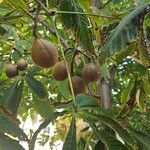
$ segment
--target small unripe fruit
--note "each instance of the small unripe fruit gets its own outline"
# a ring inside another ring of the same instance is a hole
[[[100,76],[99,71],[99,66],[95,63],[91,62],[91,63],[86,64],[83,69],[82,72],[82,76],[84,80],[88,83],[90,82],[94,82],[98,80],[99,78],[99,74]]]
[[[66,66],[64,61],[61,61],[57,63],[53,68],[53,73],[52,74],[53,78],[59,81],[63,81],[64,80],[68,77],[67,70]],[[67,64],[68,69],[69,69],[69,65]]]
[[[82,93],[84,93],[86,91],[86,87],[83,79],[78,76],[73,76],[71,79],[74,93],[76,95]],[[71,93],[71,90],[70,85],[68,80],[68,85],[70,93]]]
[[[12,78],[18,75],[18,71],[16,66],[13,64],[8,64],[6,67],[6,71],[5,69],[6,75],[7,77]]]
[[[46,40],[42,39],[36,39],[33,44],[31,54],[32,59],[34,62],[34,63],[43,68],[48,68],[53,66],[57,63],[58,59],[58,53],[55,46],[50,42]]]
[[[17,69],[21,71],[25,70],[26,69],[28,65],[26,61],[22,58],[18,60],[16,64],[17,64]]]

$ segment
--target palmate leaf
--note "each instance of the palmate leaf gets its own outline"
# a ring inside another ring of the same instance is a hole
[[[23,88],[24,82],[22,81],[15,81],[9,88],[5,90],[3,95],[0,99],[1,104],[2,104],[11,111],[12,114],[16,116],[17,114],[18,109],[21,101],[21,99]]]
[[[63,150],[77,150],[76,135],[76,121],[74,117],[71,122],[71,123],[67,136],[65,140],[65,142],[63,146]]]
[[[96,114],[87,112],[88,111],[84,111],[83,113],[83,110],[81,114],[80,112],[81,117],[86,121],[88,122],[93,126],[94,126],[96,122],[101,122],[105,124],[111,128],[116,132],[117,132],[120,137],[130,145],[133,146],[137,143],[136,142],[128,132],[128,131],[124,129],[121,125],[114,120],[114,119],[106,117],[106,116]]]
[[[114,29],[112,33],[106,41],[104,45],[101,49],[100,54],[100,61],[104,61],[113,54],[113,53],[118,52],[125,49],[126,47],[126,45],[130,44],[136,37],[138,33],[141,29],[141,27],[143,24],[144,16],[148,13],[150,12],[150,2],[149,2],[142,5],[130,13],[127,17],[122,20],[118,26]]]
[[[34,95],[35,93],[35,97],[36,96],[40,99],[46,99],[48,95],[47,96],[47,92],[44,86],[41,82],[34,78],[35,77],[31,75],[27,75],[26,74],[25,79],[29,87],[33,93]]]
[[[83,119],[84,120],[89,123],[95,133],[103,143],[104,143],[108,150],[127,150],[127,147],[124,145],[118,140],[117,139],[117,138],[113,136],[106,131],[99,131],[97,127],[95,125],[97,119],[95,118],[94,120],[93,116],[89,116],[89,115],[86,116],[85,114],[81,114],[81,115]],[[128,135],[125,133],[123,127],[122,129],[122,133],[126,134],[124,136]],[[102,147],[103,149],[103,144],[99,142],[100,144]],[[95,146],[95,150],[97,147],[98,146]],[[121,130],[119,131],[118,129],[119,133]],[[117,128],[117,123],[116,126]],[[121,129],[120,126],[119,128]]]
[[[63,24],[67,27],[71,28],[72,29],[73,29],[75,35],[79,41],[83,45],[83,49],[84,48],[90,52],[93,53],[93,48],[92,41],[90,37],[90,33],[88,27],[87,28],[88,24],[88,21],[86,17],[86,15],[82,15],[68,14],[62,14],[61,16]],[[62,11],[67,11],[80,12],[84,12],[82,8],[80,7],[79,3],[75,0],[61,0],[60,9]]]
[[[25,150],[19,143],[19,141],[17,141],[13,139],[12,139],[9,137],[1,133],[0,134],[0,149],[3,150]]]

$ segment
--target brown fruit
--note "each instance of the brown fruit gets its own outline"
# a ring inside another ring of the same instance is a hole
[[[78,76],[74,76],[70,79],[72,80],[72,84],[75,96],[76,95],[82,93],[84,93],[86,91],[86,87],[83,79]],[[68,85],[70,93],[71,93],[71,91],[69,82],[68,80]]]
[[[57,63],[58,59],[58,53],[55,46],[50,42],[46,40],[42,39],[36,39],[33,44],[31,54],[32,59],[34,62],[34,63],[43,68],[48,68],[53,66]]]
[[[26,60],[22,58],[18,60],[16,64],[17,64],[17,69],[21,71],[25,70],[26,69],[28,65],[26,61],[24,61]]]
[[[82,76],[84,80],[88,83],[90,82],[94,82],[98,80],[99,78],[99,66],[95,63],[91,62],[91,63],[86,64],[83,69],[82,72]]]
[[[12,64],[8,64],[6,67],[6,71],[5,69],[6,75],[7,77],[12,78],[18,75],[18,71],[16,66]]]
[[[66,66],[64,61],[61,61],[57,63],[53,68],[53,73],[52,74],[53,78],[59,81],[63,81],[64,80],[68,77],[67,70]],[[69,65],[67,63],[67,65],[69,69]]]

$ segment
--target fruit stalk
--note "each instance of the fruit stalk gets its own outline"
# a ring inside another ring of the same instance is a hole
[[[51,21],[54,27],[58,41],[59,43],[62,56],[63,59],[65,63],[67,71],[69,83],[72,96],[74,105],[75,107],[75,94],[74,94],[72,82],[71,77],[68,66],[66,60],[64,53],[64,51],[61,43],[59,34],[55,25],[53,18],[51,18]]]

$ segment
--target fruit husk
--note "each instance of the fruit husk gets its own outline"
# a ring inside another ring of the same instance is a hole
[[[84,81],[81,77],[77,76],[73,76],[71,79],[73,87],[74,94],[77,95],[83,93],[85,93],[86,89],[86,86]],[[71,90],[70,85],[68,80],[68,88],[71,94]]]
[[[6,68],[5,72],[7,77],[12,78],[18,75],[18,73],[17,66],[16,66],[12,64],[8,64],[6,67]]]
[[[18,60],[16,64],[17,64],[17,69],[21,71],[26,70],[28,65],[29,64],[25,61],[26,60],[22,58]]]
[[[82,72],[82,76],[86,83],[94,82],[98,80],[100,75],[99,68],[99,66],[95,63],[91,62],[87,64],[86,64],[83,69]]]
[[[53,67],[53,71],[52,75],[55,80],[62,81],[66,79],[68,77],[66,65],[64,61],[63,60],[61,61],[54,65],[56,66]],[[69,71],[70,73],[70,71],[68,63],[67,62],[67,66]]]
[[[35,39],[35,40],[32,47],[31,54],[32,59],[34,63],[43,68],[48,68],[53,66],[57,63],[58,59],[58,53],[55,46],[50,42],[44,39]]]

